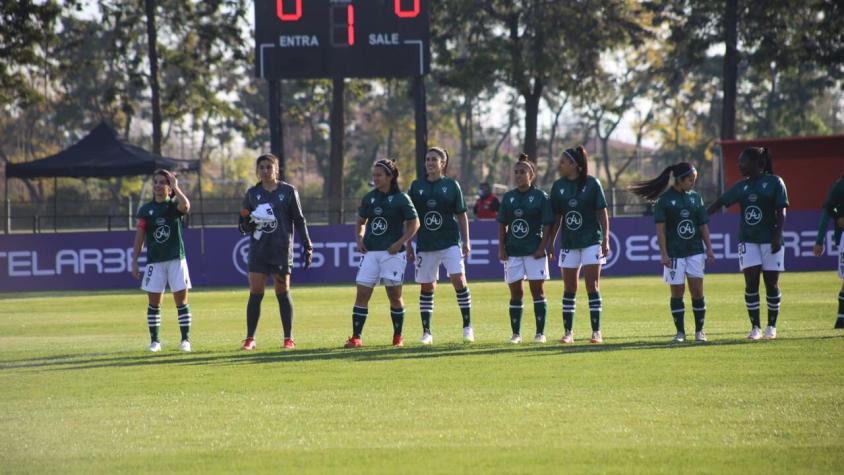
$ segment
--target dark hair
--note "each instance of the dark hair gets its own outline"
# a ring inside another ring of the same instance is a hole
[[[577,147],[564,150],[563,154],[575,162],[576,165],[579,172],[578,181],[578,192],[584,188],[588,174],[588,155],[583,145],[578,145]]]
[[[435,146],[427,148],[426,155],[431,152],[434,152],[440,155],[445,161],[445,166],[443,169],[443,174],[447,170],[449,162],[449,156],[447,151],[444,147]]]
[[[691,163],[685,162],[679,162],[664,169],[659,176],[653,179],[638,182],[629,187],[630,191],[640,197],[649,201],[655,201],[660,195],[666,191],[668,187],[673,185],[671,178],[676,182],[697,171]]]
[[[172,184],[170,183],[169,176],[168,172],[164,169],[163,168],[159,168],[154,170],[152,175],[153,177],[158,176],[162,176],[165,178],[170,189],[169,197],[174,197],[175,193],[172,188]]]
[[[739,160],[744,159],[756,162],[758,166],[762,171],[763,173],[774,174],[773,170],[772,157],[769,150],[765,147],[748,147],[740,155]]]
[[[522,152],[519,156],[517,161],[514,167],[520,165],[526,165],[534,176],[534,181],[536,178],[536,170],[535,166],[526,153]],[[529,183],[530,186],[534,185],[532,179]]]
[[[275,155],[271,153],[266,153],[268,154],[263,154],[259,156],[256,160],[256,168],[260,163],[262,161],[269,161],[277,167],[275,168],[279,168],[279,163],[280,163],[279,159]]]
[[[399,171],[396,164],[395,160],[391,159],[379,159],[373,165],[383,169],[387,175],[391,177],[390,187],[389,194],[393,194],[401,191],[398,184]]]

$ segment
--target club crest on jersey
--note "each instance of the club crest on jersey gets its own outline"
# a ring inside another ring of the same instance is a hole
[[[419,190],[419,194],[421,197],[424,193],[424,190],[419,189],[421,190]]]
[[[671,202],[672,206],[676,205],[676,200],[671,200]]]
[[[569,200],[568,203],[570,207],[575,207],[578,205],[578,201],[575,199],[573,198]]]
[[[391,203],[393,199],[393,198],[392,194],[391,196],[388,196],[388,202]]]
[[[148,212],[151,217],[154,213],[154,212],[153,210],[149,210],[149,212]]]
[[[524,214],[523,210],[519,208],[519,209],[514,210],[514,214],[517,218],[521,218]]]
[[[768,183],[767,185],[767,183],[762,183],[762,185],[763,189],[767,188]]]
[[[690,214],[689,210],[685,209],[682,209],[680,212],[680,216],[683,218],[687,218],[691,215]]]
[[[754,203],[758,200],[758,196],[755,194],[750,194],[748,197],[748,201]]]
[[[371,223],[372,234],[376,236],[383,235],[387,230],[388,224],[385,218],[381,217],[376,217]]]
[[[510,199],[510,203],[513,203],[514,201],[514,197],[511,197]]]
[[[529,232],[529,225],[525,220],[521,219],[517,219],[512,223],[510,228],[512,233],[514,237],[519,239],[523,238],[527,236]]]
[[[433,199],[429,199],[426,203],[426,204],[429,208],[433,208],[436,207],[437,203],[437,201]]]
[[[560,194],[561,196],[565,194],[565,189],[560,189]]]
[[[374,204],[375,199],[373,196],[370,200],[371,205],[373,202]]]
[[[279,197],[279,201],[283,201],[284,199],[284,195],[281,195],[280,193]]]
[[[380,207],[376,207],[373,211],[376,216],[381,216],[383,213],[383,209]]]
[[[529,201],[531,204],[534,200],[534,196],[529,196]]]
[[[442,186],[441,189],[443,193],[446,193],[447,189],[447,187],[446,186]]]
[[[256,199],[259,200],[260,200],[262,195],[261,194],[257,194]]]
[[[157,243],[164,243],[169,239],[170,235],[170,229],[168,225],[164,225],[156,228],[153,234],[153,237]]]
[[[745,211],[744,215],[744,219],[747,224],[752,226],[760,223],[762,219],[763,214],[761,209],[757,206],[749,206]]]
[[[692,221],[688,219],[686,219],[677,224],[677,233],[679,237],[685,240],[692,239],[695,234],[694,225]]]
[[[747,191],[748,187],[749,186],[745,184],[743,187],[743,191]]]

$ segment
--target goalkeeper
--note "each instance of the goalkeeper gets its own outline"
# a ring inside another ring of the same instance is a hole
[[[242,346],[243,351],[256,349],[255,334],[260,316],[261,306],[268,274],[272,276],[280,313],[284,336],[283,348],[288,349],[296,348],[292,333],[293,317],[293,304],[289,294],[291,272],[293,265],[293,249],[294,229],[299,235],[303,251],[304,267],[309,268],[312,258],[312,247],[298,193],[293,186],[279,179],[279,159],[271,154],[264,154],[256,159],[256,172],[261,181],[247,191],[242,204],[239,227],[242,233],[251,235],[248,257],[248,276],[250,292],[247,308],[247,334]]]

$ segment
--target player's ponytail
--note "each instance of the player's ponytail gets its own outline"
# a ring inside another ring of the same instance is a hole
[[[682,162],[666,167],[657,177],[650,180],[641,181],[634,184],[628,188],[634,194],[648,201],[654,201],[674,184],[695,171],[694,166],[687,162]]]

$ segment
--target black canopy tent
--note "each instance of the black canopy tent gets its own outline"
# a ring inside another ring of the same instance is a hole
[[[7,162],[5,177],[5,201],[8,205],[8,178],[26,179],[40,177],[74,177],[78,178],[89,177],[102,178],[151,174],[156,169],[161,168],[173,171],[189,171],[197,173],[202,227],[204,228],[204,218],[201,213],[202,209],[201,164],[199,160],[181,160],[157,155],[119,139],[115,130],[102,121],[96,128],[74,145],[54,155],[30,162],[13,164]],[[9,210],[7,209],[6,233],[9,233]]]

